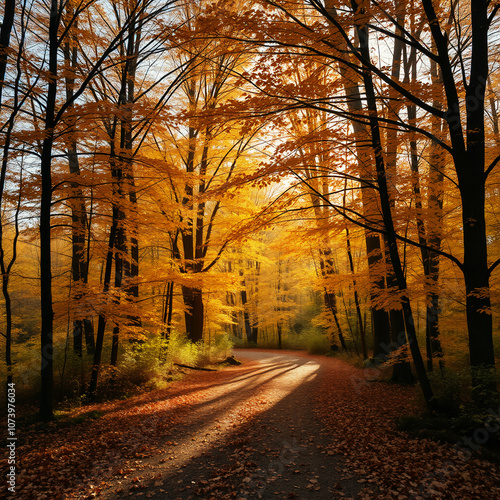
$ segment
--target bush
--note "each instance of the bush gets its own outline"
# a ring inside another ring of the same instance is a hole
[[[106,398],[125,397],[141,390],[162,387],[176,376],[172,372],[174,363],[184,364],[192,366],[203,366],[226,358],[234,345],[225,333],[217,335],[208,343],[193,343],[187,340],[185,335],[174,331],[167,341],[155,334],[147,333],[145,342],[139,343],[120,342],[119,364],[115,367],[108,364],[101,364],[97,392],[98,398]],[[66,345],[66,341],[59,341],[54,346],[54,396],[63,402],[63,407],[79,406],[85,402],[85,391],[93,361],[91,357],[84,352],[82,358],[75,355],[70,345]],[[13,374],[16,385],[16,396],[19,403],[33,403],[38,396],[40,388],[39,348],[34,341],[17,346],[14,358]],[[110,345],[105,343],[102,359],[108,360],[110,356]],[[6,377],[5,363],[0,368],[0,376],[4,381]],[[5,398],[5,392],[0,398],[0,404]]]
[[[156,379],[161,378],[165,370],[161,362],[161,353],[166,344],[165,340],[156,335],[141,344],[131,344],[127,345],[121,357],[117,367],[117,373],[121,379],[124,376],[129,383],[139,386]]]
[[[463,401],[465,388],[469,382],[469,378],[464,371],[455,371],[448,369],[431,372],[428,375],[434,394],[433,403],[437,411],[441,413],[457,414]]]
[[[166,364],[171,366],[175,363],[184,364],[193,366],[197,365],[203,352],[203,343],[194,343],[188,340],[185,334],[173,331],[170,336],[165,345],[166,355],[165,360]]]
[[[306,330],[305,332],[298,334],[292,334],[284,337],[282,344],[283,348],[292,349],[307,349],[308,352],[312,354],[325,354],[331,351],[331,343],[327,335],[316,330]]]
[[[221,361],[227,357],[232,349],[234,344],[227,334],[216,334],[214,339],[211,340],[211,342],[202,344],[202,352],[197,359],[200,366],[208,365],[214,362]]]

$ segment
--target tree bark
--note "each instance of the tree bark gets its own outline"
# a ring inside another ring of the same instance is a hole
[[[106,322],[106,315],[102,311],[99,315],[96,339],[91,377],[89,388],[89,395],[92,400],[95,396],[99,375]],[[109,233],[108,248],[105,266],[103,284],[103,295],[105,298],[110,288],[113,260],[113,251],[115,244],[115,240],[117,228],[117,223],[118,219],[117,212],[118,209],[114,206],[113,211],[113,221]]]
[[[379,360],[385,360],[388,354],[388,347],[391,343],[389,313],[383,308],[377,306],[378,297],[386,287],[384,257],[380,236],[375,232],[365,229],[365,241],[370,284],[370,298],[374,345],[373,356]],[[369,139],[369,132],[364,125],[355,120],[351,120],[355,138],[355,147],[358,166],[358,174],[361,184],[361,194],[363,210],[363,214],[367,219],[376,220],[380,217],[377,212],[378,206],[375,195],[370,185],[374,178],[371,154],[367,152],[366,143]],[[359,87],[359,75],[346,64],[339,62],[339,67],[349,112],[355,116],[363,113],[363,104]],[[337,17],[337,12],[331,0],[326,0],[325,6],[332,17]],[[347,52],[347,45],[344,41],[339,48],[343,53]]]
[[[40,415],[42,419],[53,419],[53,325],[52,280],[51,249],[51,216],[52,194],[52,152],[54,137],[58,68],[57,54],[58,48],[58,32],[60,21],[60,14],[57,0],[51,0],[50,8],[49,39],[49,77],[45,115],[45,136],[43,143],[41,157],[41,191],[40,214],[40,273],[41,315],[41,380],[40,403]]]
[[[183,285],[182,287],[182,291],[185,307],[186,305],[185,318],[186,330],[189,334],[188,338],[193,342],[203,341],[204,306],[203,301],[202,290],[197,288],[190,287]]]
[[[465,281],[467,323],[469,339],[469,349],[473,380],[473,396],[478,407],[487,408],[498,396],[495,375],[495,362],[493,342],[491,307],[485,212],[485,183],[486,179],[485,158],[485,137],[484,104],[488,72],[488,34],[490,26],[488,19],[488,2],[471,2],[471,51],[469,80],[465,90],[466,125],[465,140],[460,111],[460,103],[452,65],[448,51],[448,38],[442,33],[439,22],[431,0],[423,0],[423,6],[437,51],[448,108],[445,116],[451,140],[453,161],[457,175],[462,205],[462,214],[464,253],[462,270]]]
[[[401,264],[392,214],[390,196],[388,187],[385,161],[382,152],[382,145],[374,86],[371,73],[368,66],[370,58],[368,27],[355,26],[357,31],[360,42],[360,52],[363,58],[363,78],[369,115],[369,123],[373,150],[375,155],[375,163],[381,206],[391,263],[401,296],[401,302],[407,339],[414,362],[417,375],[427,407],[432,407],[433,392],[429,382],[418,344],[409,297],[408,298],[406,279]],[[357,4],[353,1],[353,7],[357,8]]]

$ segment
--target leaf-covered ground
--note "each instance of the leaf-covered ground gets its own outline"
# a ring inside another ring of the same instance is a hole
[[[333,450],[345,458],[349,469],[361,477],[359,481],[367,485],[361,498],[372,499],[458,499],[500,499],[500,465],[481,459],[477,453],[473,455],[471,451],[478,448],[476,440],[483,441],[487,434],[488,421],[458,445],[438,444],[433,440],[412,438],[406,433],[396,431],[395,418],[419,411],[414,404],[416,389],[383,383],[370,383],[370,379],[376,374],[369,370],[359,370],[337,360],[330,359],[325,362],[325,376],[321,382],[316,413],[333,431],[335,436]]]
[[[500,498],[500,466],[470,455],[470,445],[454,447],[412,437],[395,429],[394,418],[413,413],[416,389],[369,381],[373,373],[357,369],[340,360],[294,352],[241,351],[238,355],[245,364],[215,372],[193,372],[167,389],[152,392],[123,401],[102,403],[75,410],[62,420],[44,427],[40,424],[18,429],[18,471],[15,498],[29,499],[126,498],[210,499],[275,498],[313,498],[318,500],[335,498],[398,499],[489,499]],[[477,436],[484,436],[484,429],[479,429]],[[2,461],[3,478],[6,464]]]

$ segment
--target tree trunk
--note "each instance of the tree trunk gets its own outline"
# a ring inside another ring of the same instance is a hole
[[[87,354],[92,355],[94,354],[95,348],[94,332],[93,325],[93,321],[90,319],[83,319],[83,326],[85,338]]]
[[[104,336],[106,324],[106,317],[103,311],[99,315],[96,339],[91,377],[89,388],[89,395],[91,399],[95,398],[101,361]],[[109,235],[108,248],[105,266],[103,284],[103,296],[106,296],[110,288],[113,260],[113,251],[115,244],[115,240],[117,229],[118,217],[117,213],[118,211],[117,207],[113,207],[113,220]]]
[[[172,316],[173,312],[173,302],[174,282],[168,282],[166,290],[164,297],[164,309],[163,318],[164,328],[162,331],[162,335],[164,339],[169,339],[171,334]]]
[[[447,101],[448,109],[445,115],[451,140],[453,161],[457,175],[462,204],[462,212],[464,255],[462,270],[465,280],[466,310],[469,340],[469,349],[473,380],[473,397],[477,407],[484,410],[498,399],[495,371],[490,292],[485,213],[485,138],[484,103],[488,72],[488,33],[490,26],[488,19],[488,2],[471,2],[471,39],[470,72],[465,98],[466,118],[465,141],[460,110],[460,103],[452,65],[448,51],[448,38],[441,31],[438,19],[431,0],[424,0],[422,2],[437,51]]]
[[[390,321],[388,312],[384,309],[376,306],[376,302],[381,290],[385,288],[385,280],[384,273],[381,269],[384,263],[384,259],[379,236],[365,230],[365,239],[369,277],[371,286],[370,289],[371,317],[372,315],[374,345],[373,356],[378,360],[384,361],[387,357],[391,340],[390,331]]]
[[[348,257],[350,272],[351,270],[355,306],[360,337],[363,357],[364,360],[368,359],[368,355],[366,343],[365,332],[363,324],[357,288],[357,282],[355,276],[354,260],[352,255],[350,233],[346,220],[345,230],[346,234],[346,249]],[[344,210],[346,206],[347,186],[347,179],[344,184],[343,203]]]
[[[10,38],[14,22],[16,2],[15,0],[4,0],[4,13],[1,25],[0,34],[0,104],[3,103],[2,98],[2,92],[3,90],[8,58],[8,49],[10,46]]]
[[[185,307],[186,305],[185,318],[186,330],[188,334],[188,338],[193,342],[203,341],[204,304],[203,303],[202,290],[197,288],[189,287],[182,285],[182,291]]]
[[[386,131],[386,152],[385,173],[391,211],[395,210],[396,181],[398,177],[397,162],[399,135],[396,127],[388,127]],[[391,328],[391,345],[397,349],[402,347],[406,344],[405,323],[402,310],[397,308],[388,310]],[[393,366],[392,380],[399,383],[413,383],[414,381],[409,361],[404,359],[396,362]],[[393,56],[391,68],[391,76],[395,81],[400,79],[404,42],[399,38],[394,38]],[[388,247],[389,243],[386,236],[385,243],[387,250],[385,254],[386,258],[387,289],[397,288],[398,284]],[[397,119],[401,105],[394,90],[390,88],[388,114],[390,118]],[[397,22],[400,27],[404,26],[406,12],[403,8],[397,14]],[[403,36],[402,28],[397,28],[396,32],[399,37]]]
[[[388,347],[391,342],[389,313],[385,310],[377,306],[378,296],[385,287],[385,274],[384,255],[381,244],[380,237],[377,233],[365,229],[365,241],[370,284],[370,297],[374,344],[374,357],[380,360],[385,360],[388,354]],[[358,174],[361,184],[361,195],[364,217],[374,221],[378,218],[376,197],[370,185],[374,178],[371,154],[367,152],[366,143],[369,139],[369,132],[364,125],[353,119],[351,123],[355,138],[355,148],[358,165]],[[363,104],[359,87],[359,74],[355,72],[346,64],[339,62],[340,72],[349,112],[356,116],[363,112]],[[331,0],[326,0],[325,5],[332,18],[337,16],[336,10]],[[341,51],[347,52],[347,43],[342,42]]]
[[[12,255],[7,265],[4,244],[4,225],[0,223],[0,270],[2,274],[2,293],[4,298],[5,314],[5,360],[7,371],[7,384],[13,383],[12,358],[11,354],[12,346],[12,302],[9,289],[10,275],[11,270],[17,258],[17,243],[20,232],[19,227],[19,214],[22,200],[23,180],[23,170],[21,166],[19,186],[19,194],[14,218],[15,234],[12,244]],[[13,27],[15,12],[15,0],[5,0],[4,15],[0,32],[0,109],[3,105],[2,94],[7,64],[11,32]],[[19,90],[20,74],[17,74],[13,89],[14,95],[14,104],[8,122],[3,147],[0,180],[0,213],[4,211],[4,198],[6,178],[11,146],[12,133],[14,129],[15,119],[19,111]],[[17,57],[19,62],[22,56],[22,48],[20,45]]]
[[[427,375],[419,348],[409,299],[407,293],[406,279],[401,265],[392,215],[391,204],[387,180],[385,162],[382,152],[382,144],[378,120],[376,99],[372,77],[369,68],[365,66],[363,73],[363,77],[366,94],[367,105],[369,112],[369,118],[372,146],[375,156],[375,163],[377,175],[377,183],[389,252],[392,266],[401,296],[401,302],[404,319],[404,325],[408,342],[415,366],[415,368],[425,401],[428,407],[432,406],[433,393]],[[355,26],[360,40],[360,52],[364,61],[370,62],[369,36],[367,27]]]
[[[41,381],[40,404],[40,415],[42,419],[53,419],[53,322],[52,283],[51,248],[51,215],[52,193],[52,152],[54,136],[58,68],[57,54],[58,48],[58,33],[60,18],[57,0],[51,0],[49,32],[49,77],[45,115],[45,136],[43,143],[41,157],[41,191],[40,214],[40,283],[41,305]]]
[[[244,279],[242,280],[241,299],[244,312],[244,323],[245,331],[247,339],[247,342],[253,342],[252,332],[249,315],[247,307],[247,297],[246,284]],[[243,277],[243,272],[240,268],[239,272],[241,277]]]

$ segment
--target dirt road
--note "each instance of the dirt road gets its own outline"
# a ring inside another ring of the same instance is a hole
[[[331,441],[330,433],[315,419],[312,411],[314,388],[322,374],[321,358],[312,359],[299,353],[283,353],[248,350],[236,350],[236,357],[243,362],[242,366],[227,369],[231,372],[219,381],[216,376],[211,386],[199,389],[198,402],[192,406],[180,425],[172,429],[170,433],[157,437],[159,450],[153,457],[129,461],[123,467],[124,473],[112,478],[99,478],[106,481],[107,486],[99,491],[99,498],[120,498],[129,496],[169,500],[196,498],[221,500],[227,498],[277,498],[312,499],[353,498],[361,488],[355,479],[343,477],[341,462],[329,448]],[[206,374],[198,373],[189,376],[202,379]],[[154,419],[147,422],[150,427],[155,425]]]
[[[19,430],[20,440],[16,451],[19,458],[15,500],[80,500],[93,498],[112,499],[130,498],[227,500],[232,499],[325,499],[356,498],[360,500],[489,500],[500,497],[500,465],[484,459],[477,444],[489,436],[491,419],[500,409],[492,409],[491,415],[460,442],[449,444],[416,437],[396,429],[396,418],[419,413],[418,387],[408,387],[377,381],[383,373],[375,368],[359,369],[340,359],[289,351],[238,350],[234,353],[244,364],[213,372],[186,371],[186,377],[168,386],[122,400],[104,401],[76,408],[60,419],[41,427],[36,422]]]

